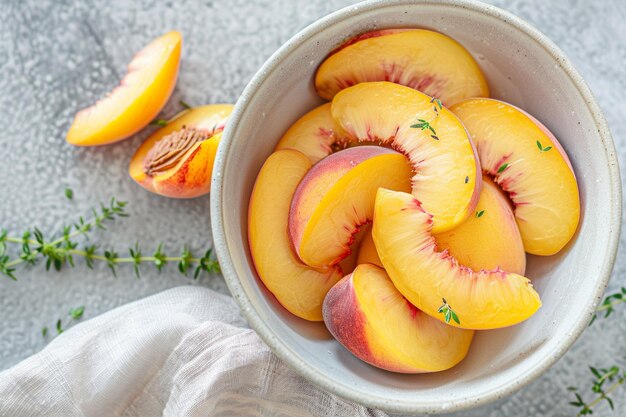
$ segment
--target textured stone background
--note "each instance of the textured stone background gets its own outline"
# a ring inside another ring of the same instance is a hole
[[[175,94],[163,115],[168,116],[180,110],[179,98],[194,104],[233,102],[262,63],[291,35],[318,18],[353,2],[348,0],[178,1],[150,1],[100,0],[91,2],[42,0],[17,1],[5,0],[0,5],[0,226],[17,233],[33,224],[50,233],[86,212],[95,203],[113,196],[128,201],[131,217],[97,235],[96,242],[124,253],[135,241],[145,242],[148,250],[161,240],[168,249],[178,250],[185,242],[197,249],[211,246],[208,198],[180,202],[161,198],[143,191],[131,181],[126,172],[129,159],[146,134],[107,147],[86,149],[72,148],[63,139],[74,113],[115,86],[132,54],[154,37],[172,28],[181,29],[185,38],[182,68]],[[92,272],[82,266],[60,273],[44,273],[41,267],[19,271],[19,282],[0,279],[0,371],[41,349],[46,343],[39,332],[43,325],[51,327],[71,306],[86,305],[86,317],[92,317],[124,303],[176,286],[190,283],[228,292],[221,276],[204,277],[194,283],[170,269],[161,274],[148,270],[137,280],[130,269],[121,270],[116,279],[102,265]],[[622,161],[626,155],[626,25],[626,4],[621,0],[594,1],[494,0],[490,2],[521,16],[554,40],[572,60],[599,99],[613,133]],[[626,365],[626,306],[611,319],[599,321],[583,335],[570,352],[544,376],[509,398],[463,415],[474,416],[559,416],[576,415],[568,404],[572,396],[564,389],[569,385],[589,386],[588,366]],[[626,247],[622,243],[611,287],[625,285]],[[615,416],[626,415],[626,388],[617,394]],[[62,193],[66,186],[76,191],[74,201],[68,201]],[[593,415],[612,415],[604,404]]]

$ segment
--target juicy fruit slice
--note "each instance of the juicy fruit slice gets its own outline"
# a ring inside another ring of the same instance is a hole
[[[466,356],[473,337],[473,331],[455,328],[444,324],[420,311],[408,302],[396,289],[383,269],[373,265],[364,264],[357,267],[351,275],[345,277],[329,291],[324,301],[323,311],[324,319],[328,329],[338,341],[357,357],[374,366],[392,371],[406,373],[419,373],[440,371],[451,368]]]
[[[476,272],[465,266],[459,265],[455,259],[446,253],[437,252],[435,240],[430,233],[432,222],[431,215],[425,212],[418,201],[409,194],[380,189],[377,194],[373,226],[373,236],[379,256],[386,270],[396,287],[412,304],[429,315],[444,322],[444,315],[438,310],[446,302],[458,317],[460,324],[450,320],[449,325],[475,330],[500,328],[516,324],[530,318],[542,305],[539,296],[528,279],[519,275],[498,270]]]
[[[287,229],[288,216],[292,198],[298,184],[311,167],[309,159],[300,152],[293,150],[282,150],[274,153],[266,160],[257,178],[252,194],[249,208],[248,233],[251,255],[259,277],[268,289],[285,308],[293,314],[307,320],[322,321],[322,305],[324,297],[328,291],[343,276],[338,268],[330,268],[324,271],[315,270],[302,264],[292,251]]]
[[[559,252],[571,239],[576,232],[580,215],[580,202],[576,178],[564,150],[549,130],[534,118],[516,107],[500,101],[488,99],[471,99],[458,104],[451,109],[463,122],[475,141],[481,162],[483,171],[493,176],[502,189],[507,192],[515,207],[514,211],[526,251],[531,254],[548,256]]]
[[[498,269],[509,272],[524,275],[526,266],[526,257],[522,240],[512,209],[510,201],[500,188],[488,177],[484,175],[482,192],[474,215],[459,226],[449,231],[434,236],[439,251],[448,250],[449,254],[461,264],[475,270],[491,270]]]
[[[383,268],[383,265],[379,258],[375,244],[372,236],[371,227],[364,236],[359,249],[357,260],[358,265],[367,263],[375,265]]]
[[[353,236],[358,230],[359,226],[372,220],[376,190],[381,187],[410,192],[411,169],[406,157],[390,149],[373,146],[363,146],[347,149],[329,156],[318,163],[308,172],[299,185],[294,195],[289,216],[289,231],[292,243],[300,259],[309,266],[320,268],[335,264],[349,254]]]
[[[319,96],[330,100],[342,89],[362,82],[379,81],[389,81],[412,88],[439,99],[447,106],[469,97],[489,97],[489,91],[487,83],[477,63],[465,48],[454,40],[440,33],[422,29],[410,29],[408,30],[396,30],[391,33],[384,31],[374,32],[357,37],[356,41],[349,41],[347,46],[340,48],[322,63],[316,75],[315,83]]]
[[[440,108],[431,98],[415,90],[388,82],[362,83],[339,92],[333,100],[331,109],[333,117],[354,140],[388,144],[398,151],[408,156],[415,172],[412,181],[413,194],[420,199],[425,209],[434,216],[433,232],[437,233],[452,229],[464,221],[474,212],[482,185],[481,171],[474,147],[462,123],[444,107]]]
[[[137,150],[131,160],[128,173],[137,183],[146,189],[157,194],[173,198],[191,198],[206,194],[210,189],[212,170],[218,145],[227,120],[234,107],[229,104],[217,104],[198,107],[181,113],[147,138]]]
[[[295,149],[303,153],[308,156],[313,164],[330,154],[334,151],[347,145],[348,140],[344,131],[333,119],[331,113],[331,103],[326,103],[308,112],[293,124],[282,137],[275,150],[286,149]]]
[[[90,146],[107,144],[119,141],[133,135],[152,121],[167,102],[175,86],[178,74],[182,42],[182,36],[179,32],[173,31],[154,40],[137,54],[128,65],[128,72],[117,87],[94,105],[78,112],[67,134],[67,143],[79,146]]]

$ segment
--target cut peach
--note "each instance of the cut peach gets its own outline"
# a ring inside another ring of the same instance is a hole
[[[213,166],[218,144],[226,122],[234,106],[227,104],[218,104],[198,107],[181,113],[146,139],[138,149],[131,160],[129,174],[136,182],[146,189],[157,194],[174,198],[191,198],[209,193]]]
[[[280,304],[293,314],[307,320],[322,321],[322,304],[327,291],[343,276],[338,268],[332,268],[322,271],[307,267],[300,262],[292,251],[287,228],[290,206],[293,195],[299,183],[311,167],[311,163],[305,155],[295,150],[281,150],[272,154],[263,165],[255,183],[249,206],[248,233],[251,254],[258,276],[268,289],[276,298]]]
[[[466,266],[459,265],[457,261],[446,252],[437,252],[435,240],[431,234],[432,216],[424,210],[418,200],[409,194],[380,188],[377,195],[373,225],[373,238],[382,263],[397,289],[415,306],[429,315],[454,326],[470,329],[492,329],[514,325],[531,317],[541,306],[540,298],[526,277],[496,269],[475,271]],[[447,310],[454,312],[459,323],[450,319]]]
[[[367,33],[347,42],[347,45],[339,48],[322,63],[316,74],[315,85],[319,95],[326,99],[332,99],[340,90],[362,82],[381,81],[390,81],[412,88],[439,99],[447,106],[469,97],[489,97],[489,91],[487,83],[477,63],[465,48],[453,39],[437,32],[421,29],[407,29],[403,30],[385,30]]]
[[[332,117],[330,109],[332,104],[326,103],[310,111],[303,116],[292,125],[283,136],[276,147],[276,150],[285,149],[295,149],[303,153],[309,157],[313,164],[335,151],[345,148],[348,144],[348,140],[345,133]]]
[[[521,275],[525,274],[526,257],[522,240],[512,209],[511,204],[504,192],[488,177],[484,175],[482,192],[474,215],[457,227],[449,231],[435,235],[437,248],[441,251],[446,250],[461,264],[475,270],[490,270],[499,269]]]
[[[325,323],[332,335],[354,355],[372,365],[387,370],[404,373],[420,373],[441,371],[452,367],[461,361],[467,354],[474,332],[445,325],[420,311],[406,300],[396,289],[383,269],[373,265],[364,264],[357,267],[352,274],[345,277],[329,291],[324,301],[323,312]]]
[[[415,173],[412,179],[413,194],[421,201],[425,209],[434,216],[433,232],[437,233],[452,229],[463,222],[474,212],[480,193],[482,182],[480,166],[472,143],[462,123],[445,107],[441,107],[429,97],[413,89],[387,82],[360,83],[341,91],[333,99],[331,110],[334,118],[353,140],[387,144],[408,156]]]
[[[579,193],[575,176],[565,152],[551,132],[537,120],[520,109],[500,101],[489,99],[470,99],[457,104],[451,109],[463,122],[475,141],[481,162],[483,171],[495,178],[495,182],[507,192],[515,207],[514,211],[526,251],[531,254],[548,256],[559,252],[571,239],[576,232],[580,215]]]
[[[107,144],[119,141],[133,135],[147,125],[160,111],[169,99],[177,80],[181,52],[182,36],[179,32],[173,31],[154,40],[137,54],[128,65],[128,72],[117,87],[94,105],[78,112],[67,134],[67,143],[79,146],[90,146]]]
[[[353,241],[349,248],[349,254],[336,265],[341,268],[343,276],[347,275],[353,272],[353,271],[359,263],[358,259],[360,255],[360,247],[365,238],[368,236],[371,238],[371,230],[370,223],[359,228],[359,231],[353,235],[352,239]]]
[[[289,216],[289,231],[293,245],[297,254],[304,263],[310,266],[320,268],[335,264],[349,254],[353,236],[361,225],[371,221],[377,188],[384,187],[397,190],[410,191],[411,169],[406,157],[390,149],[373,146],[363,146],[344,150],[328,156],[315,165],[307,174],[299,185],[294,195]]]
[[[379,258],[375,244],[372,237],[371,228],[369,228],[367,232],[364,236],[362,241],[360,245],[357,260],[357,265],[369,263],[370,264],[376,265],[382,268],[383,265]]]

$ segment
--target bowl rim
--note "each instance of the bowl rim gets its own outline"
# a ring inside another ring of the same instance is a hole
[[[226,283],[247,321],[274,353],[298,373],[324,390],[368,407],[380,409],[396,413],[436,413],[458,411],[483,405],[509,395],[527,385],[548,369],[565,354],[586,328],[603,296],[609,281],[617,253],[621,227],[622,197],[620,173],[613,139],[602,111],[587,84],[562,51],[548,38],[535,28],[520,18],[500,8],[474,0],[368,0],[338,10],[315,21],[293,36],[271,55],[250,81],[239,98],[232,113],[217,152],[213,173],[222,172],[231,150],[231,138],[236,134],[239,121],[248,108],[251,98],[273,71],[279,70],[282,60],[296,50],[312,35],[349,17],[380,8],[403,6],[410,7],[423,4],[458,7],[494,17],[522,32],[543,47],[554,60],[559,63],[584,100],[593,118],[605,153],[609,162],[608,171],[611,193],[610,234],[607,238],[606,253],[599,272],[600,279],[578,318],[572,332],[567,334],[561,344],[555,347],[545,355],[544,359],[522,373],[517,379],[504,382],[497,388],[481,396],[462,396],[445,403],[433,401],[390,401],[380,396],[372,395],[364,396],[350,387],[337,384],[332,377],[319,372],[304,360],[298,358],[292,350],[278,340],[270,326],[261,319],[254,309],[240,282],[229,252],[223,218],[223,175],[213,175],[210,199],[210,211],[214,245]]]

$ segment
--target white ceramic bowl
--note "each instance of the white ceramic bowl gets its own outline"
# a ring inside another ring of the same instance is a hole
[[[247,87],[236,105],[218,151],[211,196],[211,216],[215,245],[226,281],[250,324],[278,356],[311,381],[333,393],[368,406],[394,412],[439,412],[459,410],[498,399],[529,383],[563,355],[585,328],[602,296],[613,265],[620,230],[621,194],[619,174],[613,142],[601,111],[586,84],[561,51],[543,35],[515,16],[491,6],[469,1],[374,0],[341,10],[315,22],[288,41],[266,62]],[[314,90],[313,80],[316,69],[329,52],[348,38],[363,32],[387,27],[422,27],[437,30],[459,41],[474,55],[487,77],[493,97],[513,103],[533,114],[553,131],[567,151],[577,173],[582,203],[582,218],[576,239],[559,255],[547,258],[529,257],[527,273],[543,298],[543,306],[535,316],[518,326],[477,334],[468,356],[461,364],[446,372],[424,375],[400,375],[376,369],[355,358],[329,335],[322,323],[309,323],[288,315],[260,284],[251,261],[247,239],[247,213],[250,194],[259,169],[286,129],[306,111],[321,103]]]

